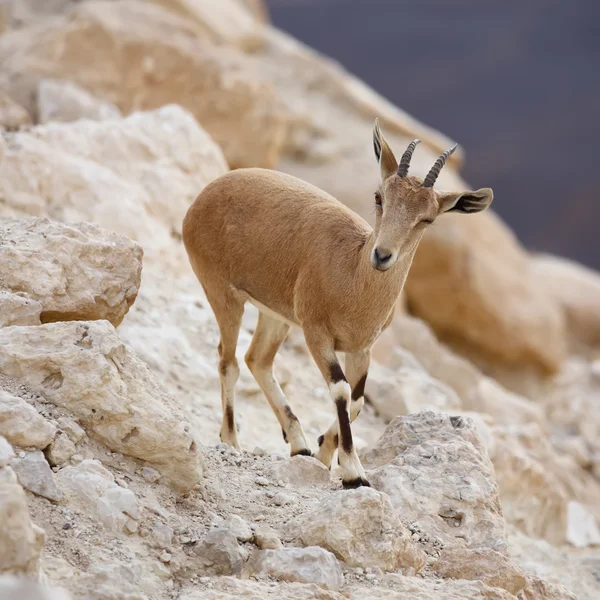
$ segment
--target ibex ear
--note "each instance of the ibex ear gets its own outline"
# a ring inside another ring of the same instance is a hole
[[[375,155],[380,167],[382,181],[386,180],[389,177],[397,172],[398,168],[398,164],[392,151],[382,134],[378,122],[376,118],[373,133],[373,142]]]
[[[457,192],[439,192],[440,202],[440,212],[445,212],[454,211],[467,214],[477,213],[486,209],[491,203],[493,199],[493,191],[489,188],[482,188],[475,191]]]

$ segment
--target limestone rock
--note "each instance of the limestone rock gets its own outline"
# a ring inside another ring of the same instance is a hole
[[[60,470],[57,475],[61,488],[71,501],[77,504],[85,510],[89,511],[103,523],[110,530],[116,532],[122,531],[129,518],[139,519],[139,511],[136,498],[132,491],[121,487],[116,484],[112,475],[98,460],[88,459],[75,466],[68,466]]]
[[[350,566],[365,567],[378,567],[387,572],[410,567],[419,572],[425,562],[425,554],[413,545],[408,531],[399,520],[387,496],[371,488],[360,488],[356,490],[343,490],[329,496],[315,507],[294,520],[290,525],[288,539],[300,542],[305,546],[319,546],[331,552],[338,558]]]
[[[263,523],[257,526],[254,532],[254,541],[259,548],[265,550],[277,550],[283,547],[280,537],[274,529],[268,525]]]
[[[159,469],[170,485],[181,491],[190,490],[199,480],[202,473],[203,461],[180,407],[164,390],[148,369],[118,337],[112,325],[105,321],[58,323],[26,328],[14,327],[0,329],[0,373],[21,379],[32,389],[38,391],[49,401],[70,411],[92,435],[104,443],[111,449],[145,461]]]
[[[49,587],[40,585],[34,582],[8,575],[0,575],[0,599],[5,600],[10,600],[18,598],[20,600],[70,600],[71,596],[63,589],[55,587]]]
[[[566,541],[578,548],[583,548],[589,546],[600,546],[600,531],[594,515],[589,512],[581,503],[574,501],[570,501],[568,506]]]
[[[0,433],[12,444],[24,447],[30,447],[44,449],[51,443],[56,433],[56,428],[37,412],[35,408],[22,399],[15,396],[4,390],[0,389]]]
[[[58,501],[62,498],[62,493],[54,480],[54,476],[46,459],[41,451],[38,450],[33,452],[27,452],[23,458],[17,457],[11,462],[11,466],[17,475],[20,484],[26,489],[49,500]]]
[[[338,591],[344,582],[343,574],[336,558],[333,554],[319,547],[309,547],[307,548],[285,548],[278,550],[264,550],[256,551],[250,558],[244,569],[245,575],[249,577],[267,576],[282,581],[294,581],[302,583],[314,583],[326,589]]]
[[[28,126],[32,124],[31,116],[25,108],[16,102],[4,92],[0,89],[0,131],[5,130],[16,130]]]
[[[461,400],[452,388],[428,375],[422,368],[418,370],[413,368],[401,368],[397,370],[385,369],[371,369],[369,373],[367,392],[375,409],[386,421],[390,421],[399,415],[404,415],[427,410],[450,412],[461,407]]]
[[[42,304],[41,322],[65,320],[109,319],[115,326],[120,323],[135,299],[140,285],[142,262],[142,249],[135,243],[117,234],[103,230],[95,225],[84,223],[68,225],[52,222],[47,219],[30,218],[22,220],[6,219],[0,225],[0,279],[5,287]]]
[[[75,444],[82,440],[85,436],[85,432],[74,420],[67,417],[61,417],[56,421],[61,431],[65,433],[74,444]]]
[[[526,586],[526,575],[511,562],[509,558],[491,549],[476,550],[470,549],[452,549],[442,551],[438,560],[432,565],[432,569],[443,577],[456,579],[479,580],[492,587],[497,587],[505,589],[512,594],[516,594]]]
[[[8,465],[14,457],[15,455],[11,445],[10,445],[5,438],[0,435],[0,469]]]
[[[87,2],[74,7],[66,16],[40,22],[31,27],[8,33],[0,41],[0,85],[27,107],[41,78],[70,79],[100,98],[115,104],[126,114],[135,110],[149,110],[175,102],[190,110],[222,148],[232,168],[248,166],[275,167],[284,133],[283,114],[270,82],[260,71],[254,59],[235,48],[214,44],[209,40],[198,38],[198,24],[150,2],[127,0],[119,2]],[[204,14],[216,17],[219,12],[212,2]]]
[[[98,122],[83,120],[71,123],[53,123],[13,134],[10,146],[0,166],[0,192],[4,200],[0,212],[4,216],[44,215],[59,221],[89,221],[139,242],[144,246],[145,278],[148,266],[156,261],[160,266],[160,277],[164,284],[165,270],[180,273],[185,260],[185,272],[189,274],[189,264],[184,252],[174,244],[173,233],[180,231],[183,218],[190,204],[206,184],[226,171],[227,166],[221,151],[190,113],[178,106],[170,105],[153,112],[133,114],[124,119]],[[120,237],[110,234],[119,246],[115,249],[105,249],[106,253],[121,252]],[[115,293],[123,293],[122,288],[116,288]]]
[[[307,600],[346,600],[344,596],[339,593],[325,590],[315,584],[287,583],[281,583],[275,586],[271,583],[266,583],[249,580],[241,580],[230,577],[220,577],[211,583],[211,588],[195,589],[180,596],[179,600]]]
[[[576,596],[569,591],[565,586],[559,584],[555,584],[544,581],[536,577],[528,577],[526,586],[517,594],[518,600],[577,600]]]
[[[438,226],[430,229],[424,237],[412,265],[405,289],[413,313],[429,322],[441,337],[457,344],[474,348],[474,353],[484,353],[491,360],[519,366],[530,365],[546,372],[555,372],[565,357],[566,345],[566,333],[563,315],[559,306],[540,289],[532,274],[527,254],[507,227],[491,212],[466,218],[454,215],[443,215]],[[500,260],[498,251],[501,247],[503,253]]]
[[[48,79],[42,79],[39,83],[37,93],[37,106],[38,122],[44,124],[52,121],[67,122],[83,119],[88,119],[99,121],[121,117],[121,112],[112,102],[102,101],[71,81]]]
[[[476,600],[514,600],[514,596],[505,590],[497,587],[491,587],[480,581],[428,579],[404,576],[397,574],[388,574],[384,581],[385,587],[376,588],[363,586],[352,589],[349,596],[350,600],[360,600],[364,598],[371,600]]]
[[[222,524],[223,527],[230,530],[235,536],[238,541],[243,542],[248,542],[252,541],[254,534],[249,524],[238,515],[231,515]]]
[[[26,496],[22,487],[18,484],[16,475],[10,467],[5,467],[0,470],[0,572],[34,576],[38,572],[40,555],[45,539],[45,534],[43,530],[32,522],[29,513]]]
[[[319,461],[312,457],[297,455],[277,464],[274,470],[274,478],[285,482],[295,486],[310,486],[326,484],[330,483],[330,474],[328,469]]]
[[[492,464],[472,422],[468,419],[424,411],[416,415],[398,417],[391,423],[375,446],[364,453],[364,468],[380,467],[368,475],[373,486],[389,495],[392,504],[402,515],[405,520],[418,523],[419,529],[430,536],[439,538],[447,545],[464,544],[470,547],[484,547],[506,552],[506,531]]]
[[[565,315],[568,332],[575,349],[582,344],[594,346],[600,345],[600,318],[598,308],[600,301],[600,278],[597,272],[564,258],[547,255],[538,255],[531,258],[533,276],[540,290],[558,303]]]
[[[67,462],[76,452],[76,447],[66,434],[59,432],[55,439],[46,450],[45,454],[48,461],[51,466],[60,466]]]
[[[38,301],[30,299],[20,293],[13,293],[9,291],[0,289],[0,327],[16,325],[26,326],[31,325],[40,325],[40,315],[42,311],[42,306]]]
[[[193,559],[194,566],[200,573],[208,575],[240,575],[244,560],[244,555],[240,547],[234,534],[226,529],[218,528],[209,531],[202,541],[195,546],[194,551],[196,558]]]
[[[216,4],[210,0],[150,0],[178,14],[189,22],[193,23],[199,29],[199,36],[220,44],[237,46],[246,51],[255,51],[263,45],[263,35],[262,26],[253,18],[252,13],[237,0],[221,0]]]
[[[72,586],[75,598],[88,598],[92,600],[149,600],[148,596],[142,591],[143,587],[142,572],[134,565],[104,563],[106,564],[93,564],[80,575]]]

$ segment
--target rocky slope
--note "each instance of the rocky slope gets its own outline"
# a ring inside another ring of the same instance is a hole
[[[276,420],[245,365],[238,386],[241,453],[219,444],[220,394],[216,368],[217,326],[182,249],[180,227],[185,210],[203,187],[231,166],[276,165],[325,187],[366,214],[376,176],[368,129],[377,114],[397,146],[418,135],[425,141],[414,167],[422,174],[448,140],[416,122],[328,61],[268,26],[258,3],[187,1],[48,2],[41,16],[37,1],[7,3],[0,52],[2,85],[11,103],[0,144],[0,568],[0,597],[123,599],[129,600],[246,598],[349,599],[459,598],[485,600],[591,600],[600,594],[599,510],[600,484],[600,370],[593,332],[597,327],[598,275],[554,259],[529,256],[495,215],[439,222],[423,244],[407,294],[410,316],[402,309],[379,343],[368,383],[371,401],[352,428],[374,488],[343,492],[338,476],[310,457],[289,458]],[[284,344],[276,363],[281,382],[312,443],[334,418],[328,392],[297,331]],[[257,312],[248,308],[240,336],[240,360],[250,341]],[[452,167],[442,183],[449,187],[466,186]],[[29,118],[15,123],[15,105]],[[453,345],[440,344],[434,331]]]

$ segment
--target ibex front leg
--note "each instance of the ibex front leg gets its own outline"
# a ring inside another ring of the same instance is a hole
[[[347,353],[345,356],[345,368],[347,377],[351,387],[350,422],[352,423],[360,413],[364,405],[364,395],[365,387],[371,356],[370,348],[365,350],[353,353]],[[325,433],[318,439],[319,449],[315,457],[328,467],[330,467],[335,451],[338,449],[339,441],[339,434],[338,423],[336,419]]]
[[[339,461],[342,471],[342,480],[344,488],[353,488],[370,485],[367,480],[363,469],[353,444],[350,422],[351,387],[345,376],[337,358],[334,347],[334,341],[321,330],[315,330],[304,328],[305,338],[309,349],[316,363],[328,384],[337,414],[337,431],[334,431],[333,436],[339,431],[338,443]]]

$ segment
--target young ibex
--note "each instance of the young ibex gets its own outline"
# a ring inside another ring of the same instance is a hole
[[[350,424],[362,409],[371,347],[393,318],[395,305],[424,232],[439,214],[450,211],[475,214],[489,206],[494,196],[489,188],[459,193],[437,191],[432,187],[455,146],[441,155],[424,180],[408,175],[409,162],[419,140],[411,141],[399,164],[375,122],[373,143],[381,174],[381,183],[374,196],[376,219],[374,231],[363,219],[327,193],[288,174],[256,168],[240,169],[227,173],[206,186],[190,208],[183,222],[183,239],[193,269],[201,283],[218,322],[221,338],[218,348],[223,414],[220,440],[239,449],[234,409],[234,387],[240,373],[235,354],[245,301],[249,301],[260,310],[257,326],[245,360],[281,424],[285,440],[291,445],[291,455],[311,453],[302,428],[287,401],[273,373],[274,357],[292,325],[301,326],[310,352],[327,383],[337,411],[337,419],[320,439],[316,458],[329,467],[338,448],[344,488],[369,485],[353,443]],[[335,351],[345,352],[345,374],[340,365]]]

